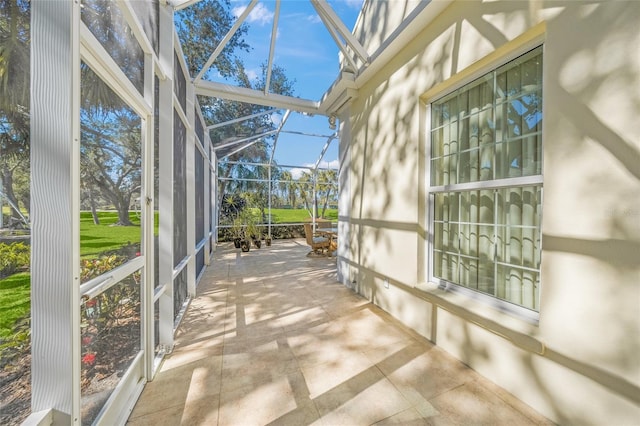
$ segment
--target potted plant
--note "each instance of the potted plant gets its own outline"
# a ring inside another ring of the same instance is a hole
[[[256,247],[256,248],[260,248],[261,246],[260,232],[253,217],[248,221],[245,229],[246,235],[247,240],[251,240]]]
[[[243,225],[242,221],[240,217],[234,217],[231,228],[232,235],[235,248],[241,248],[241,242],[243,235]]]
[[[249,209],[242,211],[243,235],[244,238],[241,242],[242,247],[243,251],[247,251],[251,241],[253,241],[254,245],[258,248],[261,246],[259,237],[259,233],[255,218],[252,213]]]

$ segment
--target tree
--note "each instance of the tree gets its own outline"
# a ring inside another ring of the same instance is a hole
[[[141,176],[141,161],[140,118],[125,106],[119,109],[97,107],[81,111],[81,120],[83,125],[81,131],[81,186],[90,192],[96,190],[115,207],[118,213],[118,225],[132,225],[129,216],[129,211],[132,195],[140,190]],[[89,194],[90,199],[94,196]]]
[[[229,0],[220,1],[204,0],[177,12],[176,26],[191,76],[197,75],[236,20],[230,12],[231,4]],[[220,164],[219,171],[220,178],[218,196],[220,205],[229,193],[239,194],[243,193],[244,198],[260,209],[264,218],[264,210],[268,202],[268,186],[262,183],[226,180],[231,178],[240,179],[267,179],[268,175],[265,167],[253,166],[245,163],[268,163],[273,136],[268,136],[256,141],[247,141],[248,146],[236,153],[232,152],[238,148],[242,148],[242,143],[217,152],[220,158],[226,156],[237,164]],[[244,39],[249,28],[248,24],[242,24],[213,63],[211,69],[204,74],[205,80],[209,73],[216,72],[222,76],[231,79],[239,86],[264,91],[267,81],[267,63],[261,64],[262,71],[257,79],[251,80],[238,53],[243,51],[248,52],[252,49]],[[201,96],[198,100],[207,123],[212,124],[221,123],[269,110],[266,106],[231,101]],[[274,129],[275,125],[267,114],[209,131],[214,145],[261,134]],[[295,81],[287,78],[284,68],[274,64],[272,67],[269,91],[277,94],[293,96]]]
[[[327,207],[335,194],[337,194],[337,170],[322,170],[317,172],[317,197],[322,200],[322,208],[319,217],[325,217]]]
[[[280,172],[280,180],[278,186],[283,195],[283,198],[286,200],[286,204],[288,204],[293,208],[295,208],[297,203],[297,186],[290,171],[285,170]]]
[[[313,207],[316,203],[314,197],[314,181],[312,172],[303,172],[299,179],[297,184],[298,192],[306,210],[307,210],[310,216],[313,216]]]
[[[219,195],[220,199],[229,191],[238,189],[233,187],[241,184],[237,182],[235,184],[224,179],[232,177],[239,179],[246,178],[254,178],[267,179],[266,168],[248,165],[243,163],[268,163],[274,136],[270,135],[261,139],[227,158],[237,164],[222,164],[219,169],[221,178]],[[236,123],[213,130],[210,135],[214,144],[234,139],[238,139],[267,132],[276,128],[270,116],[266,114],[242,122]],[[212,123],[224,122],[240,117],[268,111],[269,107],[260,105],[243,103],[218,99],[212,101],[214,106],[208,109],[207,120]],[[283,68],[274,64],[272,68],[271,82],[270,87],[279,94],[293,96],[293,86],[296,80],[289,80]],[[266,83],[266,64],[262,65],[262,76],[253,82],[249,79],[242,63],[239,60],[236,64],[237,72],[235,78],[239,85],[257,90],[263,91]],[[262,191],[264,198],[264,203],[266,206],[268,192]]]
[[[231,4],[229,0],[203,0],[177,12],[176,28],[183,50],[190,74],[194,76],[198,74],[218,45],[234,24],[235,20],[230,11]],[[248,27],[243,23],[231,38],[212,66],[212,70],[216,70],[224,77],[233,77],[236,71],[236,67],[239,60],[237,56],[237,51],[244,51],[249,52],[250,48],[243,38],[247,34]]]
[[[14,189],[14,181],[22,181],[29,176],[29,152],[30,130],[29,112],[30,94],[30,8],[28,0],[0,0],[0,178],[2,182],[2,191],[14,205],[18,205],[19,200],[25,200],[24,187],[17,195]],[[18,211],[12,211],[13,216],[19,216]],[[28,210],[30,206],[23,203],[24,207]]]

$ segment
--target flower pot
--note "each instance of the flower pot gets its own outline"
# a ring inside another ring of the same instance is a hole
[[[253,241],[255,246],[257,247],[255,248],[261,248],[261,240],[257,239],[256,239]]]
[[[250,250],[250,244],[248,240],[242,240],[240,244],[241,244],[241,248],[242,252],[249,252]]]
[[[271,246],[271,243],[272,241],[270,237],[267,237],[265,240],[266,246]]]
[[[234,241],[234,246],[237,250],[237,248],[241,248],[241,238],[234,238],[233,243]]]

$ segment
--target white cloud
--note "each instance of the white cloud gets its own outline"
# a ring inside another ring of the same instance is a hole
[[[319,15],[308,15],[306,18],[307,21],[313,24],[317,24],[322,22],[322,21]]]
[[[256,23],[259,25],[264,25],[271,22],[275,14],[271,11],[261,3],[258,3],[252,10],[247,18],[247,22],[252,23]],[[232,13],[236,18],[240,16],[245,10],[247,6],[240,6],[233,8]]]
[[[323,168],[328,168],[338,170],[339,168],[339,161],[340,160],[336,159],[329,162],[323,161],[320,163],[320,167]]]
[[[305,172],[309,172],[309,170],[308,169],[298,168],[293,168],[289,170],[292,176],[292,178],[296,180],[300,178]]]
[[[310,173],[315,166],[314,162],[301,165],[306,168],[293,168],[289,170],[292,175],[293,179],[299,179],[303,173]],[[322,169],[328,168],[331,169],[338,170],[339,166],[339,161],[340,160],[336,159],[328,162],[323,160],[318,166]]]
[[[253,80],[257,79],[258,75],[258,71],[254,69],[249,69],[245,71],[249,80]]]
[[[360,10],[362,7],[363,0],[344,0],[344,1],[348,7],[353,9]]]

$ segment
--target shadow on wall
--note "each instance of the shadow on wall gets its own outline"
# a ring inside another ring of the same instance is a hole
[[[419,81],[427,90],[486,54],[482,49],[469,53],[460,38],[469,36],[471,26],[480,39],[477,44],[495,49],[514,37],[513,25],[531,25],[540,21],[538,16],[547,16],[548,43],[551,47],[545,54],[545,93],[553,95],[553,111],[560,110],[561,115],[545,117],[546,134],[552,134],[555,126],[574,133],[560,144],[545,140],[545,160],[575,165],[584,149],[603,151],[607,163],[617,165],[610,169],[594,170],[576,169],[578,186],[571,189],[579,200],[594,200],[591,213],[600,212],[606,226],[594,231],[593,238],[543,234],[543,251],[574,255],[594,261],[623,283],[621,291],[637,302],[638,289],[628,285],[638,273],[638,254],[640,250],[640,207],[637,200],[640,189],[640,151],[637,112],[640,108],[640,91],[634,89],[638,84],[638,68],[633,39],[639,41],[637,25],[637,2],[592,2],[588,4],[571,1],[557,2],[547,9],[534,2],[470,2],[455,10],[465,12],[458,16],[446,11],[430,25],[428,33],[438,37],[428,50],[419,42],[412,42],[401,54],[400,69],[384,69],[367,84],[369,97],[357,101],[353,122],[351,195],[354,203],[351,219],[355,253],[352,268],[358,269],[360,290],[381,272],[375,270],[372,251],[390,252],[392,245],[386,229],[397,229],[397,222],[390,220],[395,199],[402,198],[407,205],[415,205],[417,217],[425,196],[420,190],[420,155],[424,155],[416,125],[419,92],[409,99],[406,93],[390,90],[400,81]],[[626,399],[638,404],[638,387],[618,371],[637,371],[640,341],[628,338],[629,331],[637,337],[638,323],[633,321],[630,302],[623,306],[620,292],[611,288],[608,301],[602,299],[597,318],[605,318],[621,330],[619,341],[591,357],[547,348],[546,358],[590,379]],[[569,412],[556,398],[558,390],[550,387],[535,359],[540,356],[523,352],[521,363],[527,369],[541,396],[557,420],[568,423],[591,423],[587,412]],[[481,363],[492,355],[472,339],[467,325],[455,333],[461,351],[472,362]],[[367,2],[367,9],[382,26],[360,37],[374,39],[382,45],[382,35],[388,32],[383,16],[388,12],[389,2]],[[401,228],[428,235],[417,223],[402,223]],[[566,34],[565,28],[573,28],[581,36],[566,40],[554,40]],[[603,25],[610,29],[608,38],[602,39]],[[575,66],[581,70],[581,80],[576,80]],[[406,179],[403,186],[394,185],[399,179]],[[412,171],[401,176],[395,170]],[[594,359],[602,360],[602,365],[593,365]],[[610,98],[625,101],[614,105]],[[556,327],[573,327],[570,322]],[[362,246],[374,242],[375,248]]]

